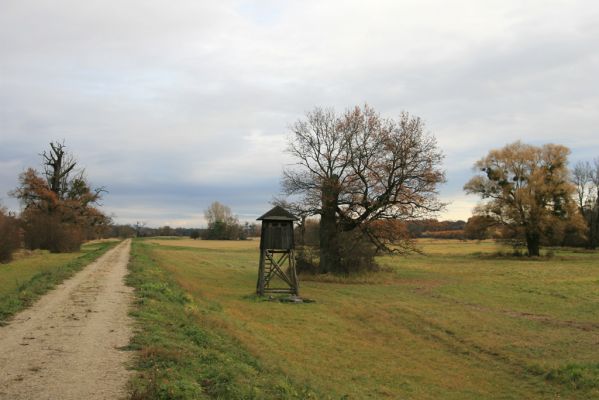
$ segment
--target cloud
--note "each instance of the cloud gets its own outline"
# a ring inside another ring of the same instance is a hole
[[[291,161],[285,152],[287,127],[317,104],[342,109],[367,102],[388,117],[405,110],[422,117],[446,154],[448,181],[440,193],[453,201],[446,216],[467,218],[471,200],[460,189],[471,174],[470,166],[490,149],[520,139],[532,143],[559,142],[573,148],[572,161],[599,156],[598,122],[599,82],[594,76],[599,68],[599,57],[594,50],[599,37],[599,5],[591,1],[546,2],[542,1],[457,1],[450,4],[440,1],[265,1],[173,2],[157,1],[3,1],[0,6],[0,193],[4,203],[14,208],[18,204],[2,195],[15,186],[19,172],[40,162],[38,156],[50,140],[63,139],[81,162],[92,182],[109,188],[104,207],[123,223],[143,219],[154,225],[194,224],[211,201],[219,200],[249,218],[266,210],[277,192],[282,168]]]

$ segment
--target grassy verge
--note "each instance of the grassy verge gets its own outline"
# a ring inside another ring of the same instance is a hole
[[[138,351],[135,368],[138,372],[131,383],[132,399],[299,399],[322,398],[306,386],[298,386],[280,371],[267,368],[255,357],[245,350],[239,341],[228,335],[222,321],[222,311],[217,303],[192,298],[172,279],[170,274],[157,262],[152,251],[152,245],[136,239],[133,243],[129,269],[128,284],[135,288],[137,301],[133,314],[139,324],[130,348]]]
[[[0,264],[0,323],[16,313],[30,305],[43,294],[72,275],[116,245],[117,241],[105,241],[103,242],[94,242],[83,245],[81,251],[77,253],[51,254],[44,251],[40,251],[7,264]]]

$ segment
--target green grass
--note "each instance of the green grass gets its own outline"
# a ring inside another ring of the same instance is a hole
[[[140,372],[131,383],[132,399],[190,399],[205,398],[228,399],[303,399],[316,398],[314,392],[308,387],[294,384],[284,373],[267,368],[262,362],[247,351],[238,340],[221,329],[219,320],[213,317],[213,313],[219,313],[219,305],[190,297],[171,277],[168,272],[160,267],[154,258],[148,243],[135,241],[132,248],[128,284],[136,288],[137,305],[133,313],[139,325],[130,347],[139,351],[135,368]]]
[[[0,264],[0,323],[16,313],[32,304],[35,300],[61,282],[103,254],[117,243],[116,241],[106,241],[104,242],[92,242],[83,245],[80,252],[73,253],[51,254],[46,251],[36,251],[28,255],[23,255],[19,258],[7,264]]]
[[[181,392],[179,398],[242,398],[301,398],[312,392],[315,398],[386,399],[494,399],[599,398],[599,254],[565,249],[555,251],[555,256],[538,258],[496,257],[502,248],[493,242],[421,241],[425,255],[379,258],[384,272],[344,280],[337,278],[300,278],[302,295],[317,302],[297,305],[263,301],[253,295],[257,274],[258,254],[257,241],[221,242],[182,240],[155,240],[134,243],[133,273],[138,279],[140,338],[136,343],[141,352],[137,387],[149,387],[156,373],[165,381],[185,370],[184,388],[196,384],[193,394]],[[151,283],[152,290],[178,294],[157,305],[143,294],[143,285]],[[210,374],[217,383],[221,374],[228,378],[222,388],[232,392],[213,392],[202,384],[204,374]],[[149,348],[153,353],[177,354],[166,367],[158,362],[143,364]],[[207,340],[196,346],[184,332],[199,329]],[[207,348],[219,353],[218,366],[201,361]],[[268,392],[268,383],[288,389]],[[151,318],[142,313],[152,305]]]

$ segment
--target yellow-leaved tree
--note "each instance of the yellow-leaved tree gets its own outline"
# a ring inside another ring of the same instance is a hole
[[[570,179],[570,172],[567,165],[570,150],[562,145],[548,144],[538,147],[517,141],[502,148],[491,150],[486,156],[475,163],[475,168],[480,173],[465,184],[464,189],[467,193],[480,195],[483,200],[475,210],[475,214],[488,217],[512,229],[515,234],[525,239],[529,256],[538,256],[541,242],[559,244],[566,235],[577,234],[585,226],[573,199],[575,188]]]

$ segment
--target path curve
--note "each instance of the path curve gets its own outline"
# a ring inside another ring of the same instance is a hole
[[[118,245],[50,292],[45,295],[30,308],[16,315],[7,326],[0,328],[0,399],[118,399],[126,396],[126,385],[131,373],[125,368],[131,353],[118,349],[129,344],[133,324],[128,314],[132,298],[132,289],[126,286],[124,282],[127,271],[131,241],[127,240]]]

